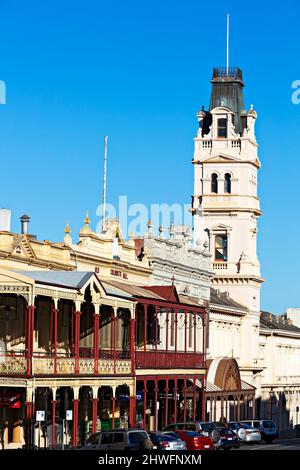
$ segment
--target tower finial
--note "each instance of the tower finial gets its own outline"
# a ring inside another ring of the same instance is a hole
[[[229,71],[229,42],[230,24],[230,14],[227,14],[227,30],[226,47],[226,73],[228,77]]]

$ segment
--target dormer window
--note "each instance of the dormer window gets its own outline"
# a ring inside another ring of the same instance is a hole
[[[227,240],[227,236],[226,234],[222,235],[216,235],[215,238],[215,261],[218,262],[227,262],[228,256],[228,252],[227,247],[228,245]]]
[[[227,118],[219,118],[217,121],[217,137],[220,138],[227,138]]]
[[[224,192],[230,194],[231,192],[231,175],[228,173],[225,174],[224,185]]]
[[[217,194],[218,192],[218,175],[215,173],[213,173],[211,177],[211,192]]]

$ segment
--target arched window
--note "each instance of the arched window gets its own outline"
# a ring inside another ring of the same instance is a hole
[[[231,175],[228,173],[226,173],[225,176],[225,180],[224,189],[225,193],[231,193]]]
[[[211,191],[212,193],[216,193],[217,195],[218,191],[218,175],[215,173],[213,173],[211,177]]]

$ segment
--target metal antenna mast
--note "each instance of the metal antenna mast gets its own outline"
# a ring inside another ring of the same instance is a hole
[[[106,232],[106,188],[107,168],[107,154],[108,140],[108,136],[105,136],[104,141],[104,164],[103,183],[103,189],[102,208],[102,233]]]
[[[230,16],[231,15],[227,14],[227,29],[226,46],[226,73],[228,76],[229,72],[229,41],[230,23]]]

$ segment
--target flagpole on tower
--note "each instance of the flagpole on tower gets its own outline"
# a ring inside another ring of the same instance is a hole
[[[107,154],[108,140],[108,136],[105,136],[104,141],[104,163],[103,182],[103,189],[102,208],[102,232],[105,233],[106,231],[106,188],[107,168]]]
[[[230,23],[230,16],[231,15],[227,14],[227,29],[226,46],[226,75],[228,75],[229,71],[229,41]]]

